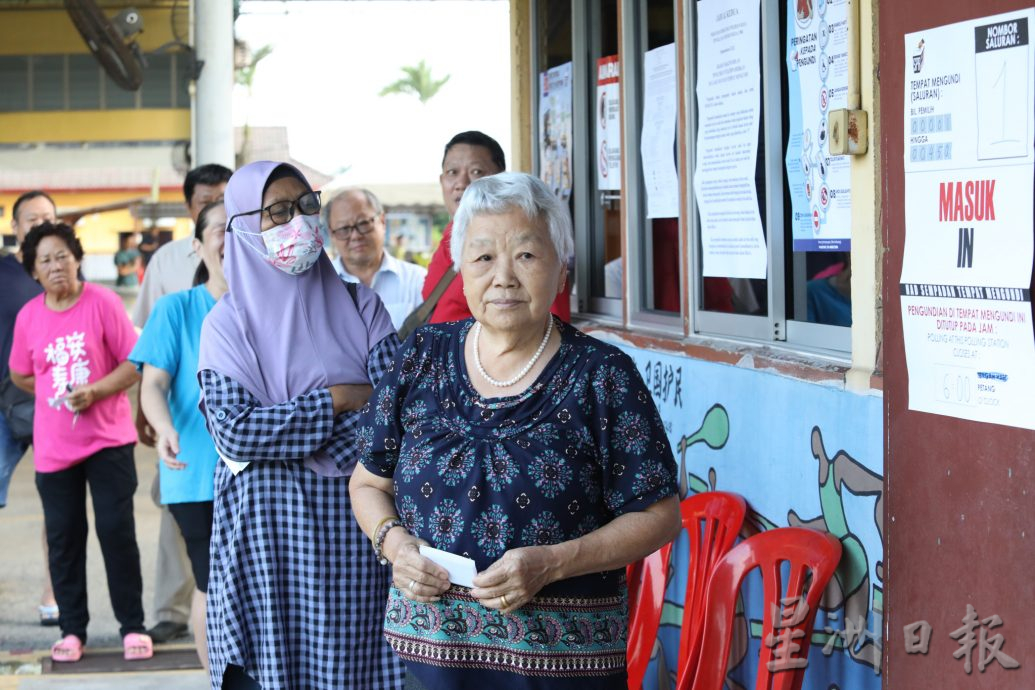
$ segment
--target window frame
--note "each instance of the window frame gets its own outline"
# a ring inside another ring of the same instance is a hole
[[[682,259],[686,254],[686,238],[685,208],[681,202],[678,220],[679,313],[653,309],[653,285],[648,279],[649,272],[646,262],[653,259],[653,236],[650,219],[646,218],[646,192],[642,172],[640,140],[643,120],[644,96],[643,59],[648,43],[647,4],[636,0],[620,0],[619,22],[622,28],[620,40],[622,124],[623,191],[634,190],[636,194],[625,194],[623,200],[623,294],[629,328],[639,327],[679,337],[685,336],[684,319],[688,304],[686,265]],[[679,63],[683,52],[679,28],[680,0],[672,0],[677,74],[677,91],[681,86],[679,78],[683,71]],[[682,123],[680,102],[677,97],[676,133],[677,174],[684,154],[686,135]]]
[[[699,211],[693,185],[697,151],[697,0],[673,0],[678,78],[677,168],[682,179],[679,222],[680,280],[680,314],[650,309],[652,302],[649,260],[652,248],[640,160],[640,136],[643,108],[643,54],[647,41],[646,5],[635,0],[617,0],[618,10],[622,151],[621,227],[623,286],[622,299],[598,297],[589,293],[595,211],[599,199],[589,198],[592,157],[585,155],[592,140],[587,126],[573,127],[573,216],[576,256],[575,282],[578,299],[575,315],[602,325],[652,332],[680,339],[699,337],[737,341],[795,351],[803,351],[838,360],[852,359],[851,328],[812,323],[788,318],[787,290],[796,259],[788,243],[789,228],[785,223],[785,174],[783,76],[785,64],[782,52],[781,17],[787,10],[780,3],[760,2],[761,42],[760,84],[762,99],[760,126],[764,135],[765,206],[761,209],[767,231],[766,242],[767,264],[766,315],[756,316],[703,310],[704,278],[701,268],[701,231]],[[591,42],[599,29],[599,18],[586,0],[572,0],[572,114],[574,123],[589,122],[589,95],[594,89]],[[538,42],[543,38],[534,30],[531,66],[536,85],[540,72]],[[533,164],[536,174],[540,171],[538,117],[533,117]],[[531,96],[534,112],[538,114],[538,87]],[[538,27],[536,3],[532,3],[532,25]]]
[[[163,81],[153,81],[155,75],[145,69],[145,82],[149,76],[153,79],[149,88],[145,85],[133,92],[125,92],[119,89],[90,53],[49,53],[3,56],[25,60],[24,73],[8,72],[17,81],[24,81],[26,101],[24,108],[0,107],[1,114],[72,112],[100,112],[109,110],[186,109],[190,107],[190,86],[183,80],[188,77],[186,64],[179,51],[149,54],[155,60],[168,61]],[[85,56],[89,57],[97,76],[97,107],[82,107],[73,104],[72,91],[73,70],[71,64]],[[49,59],[60,65],[60,72],[55,71],[53,83],[47,82],[48,97],[58,96],[51,107],[41,108],[38,102],[43,91],[37,88],[37,72]],[[147,105],[143,102],[145,90],[149,98],[154,98],[156,94],[162,94],[160,103]],[[110,103],[116,93],[120,96],[117,104]]]

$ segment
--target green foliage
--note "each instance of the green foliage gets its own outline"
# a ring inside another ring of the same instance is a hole
[[[431,70],[423,59],[415,66],[404,66],[400,68],[405,76],[382,89],[378,96],[384,96],[393,94],[414,95],[424,104],[435,95],[450,78],[448,74],[440,79],[436,79],[431,75]]]
[[[257,65],[272,52],[273,46],[268,44],[263,46],[251,55],[247,64],[235,70],[235,82],[247,88],[250,95]]]

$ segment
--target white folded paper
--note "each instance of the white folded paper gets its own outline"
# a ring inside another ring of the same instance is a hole
[[[236,476],[246,468],[251,463],[247,462],[232,461],[228,459],[220,454],[219,456],[228,467],[234,476]]]
[[[474,587],[473,579],[477,572],[475,562],[471,559],[445,551],[428,546],[420,545],[419,550],[420,554],[446,569],[451,583],[470,588]]]

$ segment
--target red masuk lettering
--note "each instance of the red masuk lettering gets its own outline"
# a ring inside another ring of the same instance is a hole
[[[939,186],[939,221],[946,222],[971,221],[995,221],[994,199],[995,179],[991,180],[977,180],[949,182],[942,182]]]

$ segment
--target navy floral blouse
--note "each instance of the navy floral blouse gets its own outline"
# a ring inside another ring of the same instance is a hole
[[[471,385],[463,358],[464,343],[474,320],[460,322],[424,326],[410,337],[375,390],[360,437],[362,463],[371,472],[394,480],[396,505],[406,530],[436,547],[472,558],[481,572],[512,548],[554,544],[581,537],[623,514],[641,510],[677,492],[675,463],[659,414],[631,359],[618,349],[557,321],[562,346],[535,382],[521,395],[483,399]],[[385,634],[391,645],[428,689],[475,686],[496,681],[508,688],[585,687],[586,676],[595,677],[594,687],[624,687],[627,608],[624,569],[553,582],[519,610],[506,614],[484,608],[464,588],[454,586],[437,604],[414,603],[392,588],[386,613]]]

